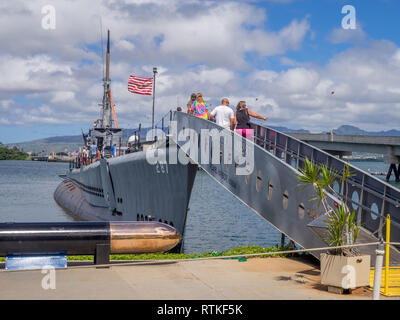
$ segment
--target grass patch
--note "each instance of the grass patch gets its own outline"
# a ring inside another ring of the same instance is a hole
[[[137,254],[116,254],[110,255],[110,261],[137,260],[154,260],[177,259],[189,259],[222,256],[240,255],[260,253],[274,252],[286,250],[291,250],[286,246],[282,248],[277,246],[272,247],[264,247],[253,245],[248,246],[240,246],[223,251],[214,251],[198,253],[191,253],[187,254],[181,253],[159,253]],[[72,256],[67,256],[67,261],[93,261],[94,257],[93,255],[76,255]],[[274,257],[284,257],[289,256],[286,254],[279,254],[275,255],[264,255],[259,257],[263,258]],[[1,256],[0,262],[5,262],[5,258]],[[245,257],[239,261],[245,261],[246,258],[253,258],[251,257]]]
[[[260,246],[253,245],[249,246],[240,246],[223,251],[214,251],[198,253],[191,253],[187,254],[181,253],[159,253],[137,254],[126,254],[110,255],[110,260],[153,260],[176,259],[188,259],[199,258],[236,255],[249,254],[270,252],[274,252],[284,250],[288,250],[288,248],[279,248],[278,246],[265,248]],[[67,256],[68,261],[72,261],[93,260],[93,256]],[[280,257],[284,257],[287,255],[273,255],[273,257],[279,256]],[[268,255],[260,257],[272,257]]]

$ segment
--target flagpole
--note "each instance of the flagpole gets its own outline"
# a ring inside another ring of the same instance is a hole
[[[154,115],[155,99],[155,77],[157,73],[157,68],[155,67],[153,67],[153,99],[152,116],[152,128],[154,131]]]

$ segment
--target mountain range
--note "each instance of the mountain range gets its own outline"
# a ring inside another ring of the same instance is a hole
[[[357,127],[349,125],[343,125],[338,128],[339,129],[335,129],[334,128],[333,133],[337,134],[358,135],[363,135],[384,136],[400,136],[400,131],[398,130],[393,129],[386,131],[367,131],[360,129]]]
[[[18,143],[8,144],[6,145],[10,147],[15,146],[21,150],[28,152],[43,153],[48,154],[54,152],[61,152],[72,151],[82,147],[83,141],[82,135],[74,135],[72,136],[58,136]],[[391,136],[400,136],[400,131],[394,129],[386,131],[366,131],[354,126],[348,125],[343,125],[332,131],[336,134],[359,135]],[[269,126],[273,129],[282,132],[292,132],[309,133],[309,131],[304,129],[292,129],[280,126]],[[132,135],[133,135],[136,129],[125,129],[123,133],[123,140],[125,141]],[[150,128],[142,128],[141,133],[141,138],[145,137]]]

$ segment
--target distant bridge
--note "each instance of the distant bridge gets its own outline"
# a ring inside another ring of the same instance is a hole
[[[327,133],[325,134],[301,133],[286,133],[289,135],[315,146],[320,149],[339,155],[345,155],[350,154],[353,152],[363,152],[381,154],[385,155],[385,162],[392,163],[398,163],[400,159],[400,136],[381,136],[359,135],[341,135]]]
[[[390,165],[386,180],[390,180],[391,172],[394,171],[396,181],[400,181],[399,177],[400,171],[400,136],[381,136],[359,135],[340,135],[328,133],[321,134],[303,133],[288,133],[288,135],[308,143],[318,148],[326,151],[332,154],[341,156],[350,155],[354,152],[361,152],[381,154],[384,155],[384,161]],[[399,166],[395,167],[397,163]]]

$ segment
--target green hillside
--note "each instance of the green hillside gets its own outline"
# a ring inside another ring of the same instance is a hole
[[[77,149],[83,145],[82,135],[77,135],[75,136],[62,136],[52,137],[30,141],[18,143],[8,144],[9,148],[16,147],[27,152],[39,153],[49,154],[53,152],[71,152]]]

